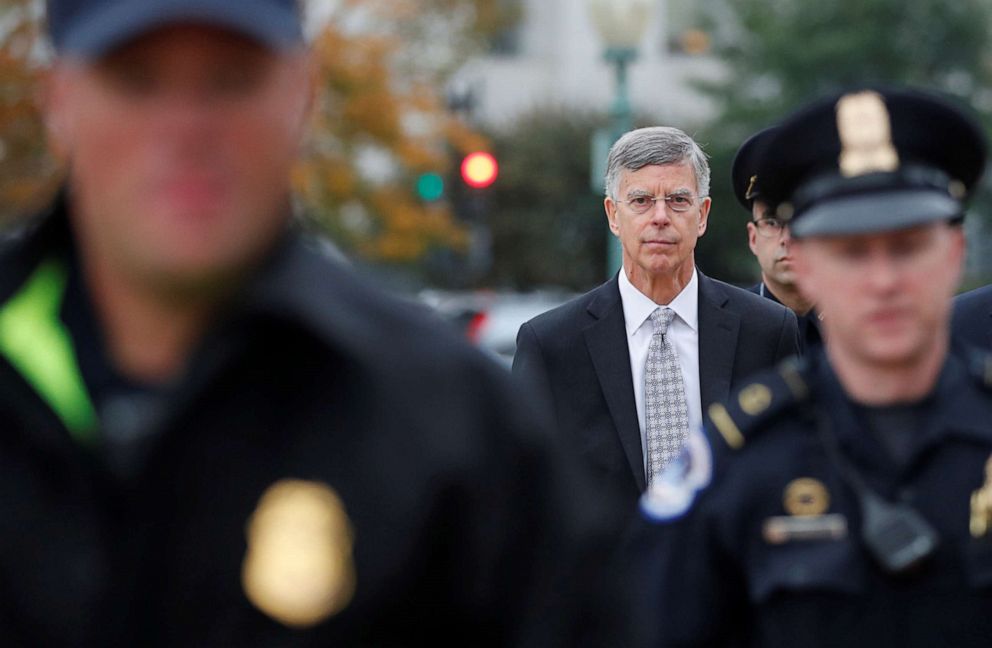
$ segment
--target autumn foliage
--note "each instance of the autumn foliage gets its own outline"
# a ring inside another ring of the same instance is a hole
[[[42,121],[37,106],[38,79],[44,54],[39,50],[38,20],[31,10],[36,3],[25,0],[14,0],[0,11],[0,25],[7,27],[6,31],[0,31],[0,220],[7,221],[43,203],[56,182],[57,166],[45,149]]]
[[[444,78],[474,47],[509,18],[500,0],[340,0],[312,13],[319,24],[313,37],[317,94],[312,131],[292,181],[309,213],[343,247],[373,262],[412,263],[435,247],[460,249],[466,237],[447,202],[423,203],[412,189],[420,172],[447,172],[458,153],[484,146],[486,142],[446,109],[443,88]],[[36,106],[37,80],[43,66],[44,48],[39,29],[38,3],[33,0],[7,0],[0,12],[0,218],[7,219],[36,206],[58,183],[59,167],[45,150],[42,123]],[[14,26],[2,32],[4,23]]]

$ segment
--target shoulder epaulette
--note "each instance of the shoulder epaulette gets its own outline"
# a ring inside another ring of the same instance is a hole
[[[734,392],[726,403],[712,403],[707,410],[708,422],[719,434],[730,448],[734,450],[742,448],[748,435],[761,428],[763,424],[794,405],[808,399],[809,391],[802,369],[802,360],[791,358],[778,365],[775,369],[756,376],[747,384]]]

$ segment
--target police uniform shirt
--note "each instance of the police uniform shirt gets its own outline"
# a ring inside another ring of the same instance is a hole
[[[644,377],[647,354],[654,331],[650,318],[651,313],[660,306],[667,306],[677,313],[668,329],[666,336],[676,353],[682,374],[688,409],[689,430],[696,429],[701,423],[701,401],[698,350],[698,276],[694,267],[691,279],[679,294],[667,305],[658,305],[633,286],[623,269],[619,273],[619,289],[624,315],[634,394],[640,432],[642,450],[646,447]],[[647,452],[643,458],[646,469]]]
[[[74,251],[68,251],[66,262],[68,274],[60,313],[60,317],[72,339],[80,373],[92,404],[99,418],[99,428],[93,432],[97,435],[97,455],[104,467],[117,478],[128,478],[139,471],[149,444],[153,441],[154,422],[164,406],[168,395],[168,385],[143,381],[123,375],[111,362],[77,256]]]
[[[852,404],[858,417],[867,430],[884,449],[897,465],[904,465],[911,455],[913,445],[918,437],[925,424],[924,420],[927,413],[933,406],[928,398],[917,402],[903,403],[886,406],[869,406],[858,404]]]
[[[705,436],[698,435],[668,485],[663,478],[641,501],[647,523],[641,548],[650,609],[657,617],[655,645],[705,646],[718,645],[765,646],[987,646],[992,633],[992,478],[992,388],[954,356],[949,357],[931,398],[920,403],[915,429],[905,430],[898,444],[906,458],[898,463],[879,438],[898,431],[871,434],[844,393],[822,354],[816,352],[802,372],[781,370],[762,375],[733,395],[725,408],[707,414]],[[890,574],[864,545],[862,506],[826,451],[817,428],[822,423],[831,431],[843,458],[886,503],[911,506],[936,531],[939,541],[933,554],[905,573]]]
[[[175,386],[165,386],[165,410],[145,429],[152,442],[122,477],[104,464],[105,412],[93,436],[63,405],[63,397],[0,335],[1,492],[6,495],[0,522],[8,530],[0,563],[5,579],[0,598],[0,637],[14,645],[419,645],[431,642],[482,645],[605,645],[592,635],[618,636],[625,592],[602,567],[617,539],[620,506],[591,486],[576,463],[542,428],[543,415],[527,405],[501,369],[411,305],[389,298],[318,252],[297,232],[287,236],[199,346]],[[60,307],[67,332],[57,340],[69,370],[81,373],[96,411],[111,393],[158,393],[114,375],[104,353],[83,359],[94,348],[93,311],[82,313],[64,253],[71,240],[62,203],[0,250],[0,330],[8,333],[14,314],[24,323],[24,298],[39,295],[43,321],[27,320],[29,358],[52,353],[49,337],[30,334],[55,331]]]

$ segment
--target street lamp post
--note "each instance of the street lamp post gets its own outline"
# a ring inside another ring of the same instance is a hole
[[[614,97],[610,110],[610,125],[607,129],[597,131],[593,137],[592,147],[591,180],[594,190],[601,191],[609,147],[622,135],[633,128],[627,74],[629,64],[636,59],[639,45],[650,17],[652,6],[656,0],[587,0],[591,18],[605,46],[604,59],[614,67],[616,83]],[[621,265],[621,248],[618,240],[608,231],[606,275],[610,278]]]

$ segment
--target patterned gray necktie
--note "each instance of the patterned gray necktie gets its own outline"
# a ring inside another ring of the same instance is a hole
[[[666,336],[668,328],[676,313],[669,308],[657,308],[650,316],[655,329],[649,347],[645,368],[645,413],[647,464],[647,477],[649,486],[657,474],[680,452],[688,434],[688,411],[681,369],[673,347]]]

